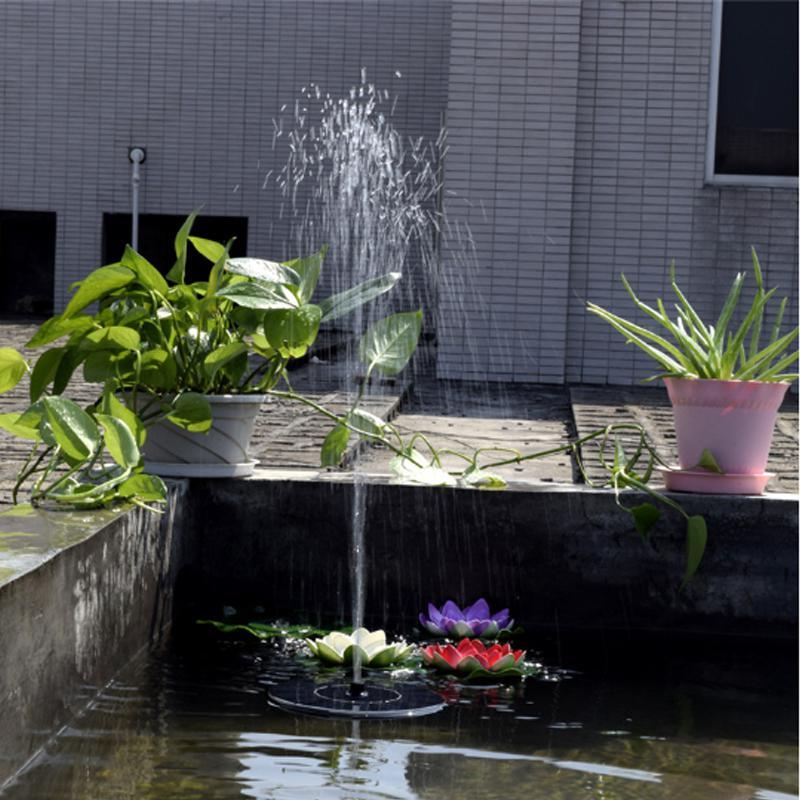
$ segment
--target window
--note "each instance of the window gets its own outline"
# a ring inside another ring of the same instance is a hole
[[[709,109],[709,136],[706,169],[707,181],[718,183],[756,183],[766,185],[798,185],[798,0],[715,0],[714,6],[711,90]]]
[[[41,212],[0,210],[0,313],[7,315],[51,316],[53,312],[55,258],[56,214],[52,212]]]
[[[139,252],[163,273],[167,273],[175,261],[174,238],[186,217],[178,215],[142,214],[139,218]],[[246,217],[208,216],[200,215],[192,226],[192,235],[225,243],[232,238],[236,238],[231,250],[231,256],[238,257],[246,255],[248,221]],[[118,261],[131,238],[131,215],[106,213],[103,217],[103,263],[112,263]],[[190,246],[186,266],[186,282],[206,281],[212,264]]]

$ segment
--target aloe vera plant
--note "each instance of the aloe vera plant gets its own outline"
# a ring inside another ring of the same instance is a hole
[[[787,302],[786,296],[781,300],[768,338],[764,341],[763,323],[766,308],[777,288],[765,289],[760,263],[755,248],[751,248],[756,291],[749,309],[737,327],[731,326],[741,298],[746,274],[738,273],[734,279],[716,323],[712,325],[705,323],[677,284],[674,260],[670,268],[671,287],[677,298],[674,308],[676,316],[671,318],[663,301],[657,298],[654,308],[639,298],[623,274],[621,279],[635,306],[660,325],[667,336],[661,335],[623,318],[592,302],[587,303],[587,310],[604,320],[625,337],[627,343],[635,344],[662,367],[663,371],[649,378],[653,380],[665,376],[685,378],[773,382],[797,380],[798,374],[789,370],[800,355],[795,348],[798,337],[798,327],[786,333],[781,333]]]

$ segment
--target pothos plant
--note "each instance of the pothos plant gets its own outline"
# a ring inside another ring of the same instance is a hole
[[[360,339],[359,354],[366,375],[350,408],[340,415],[292,389],[286,371],[291,360],[305,355],[325,322],[340,318],[391,289],[401,277],[397,272],[373,278],[339,294],[312,303],[326,250],[284,263],[252,258],[230,258],[231,246],[190,235],[196,212],[190,215],[175,237],[176,261],[165,275],[129,246],[119,262],[101,267],[79,282],[64,312],[44,322],[27,344],[29,348],[49,347],[31,364],[12,348],[0,348],[0,392],[8,391],[30,374],[30,405],[24,412],[0,414],[0,428],[31,442],[31,453],[17,476],[13,500],[28,482],[33,505],[49,503],[72,508],[92,508],[125,501],[147,506],[165,501],[166,488],[161,478],[145,473],[141,449],[150,426],[165,419],[186,430],[202,433],[212,426],[208,394],[260,393],[304,403],[333,422],[322,448],[321,466],[339,466],[353,438],[392,450],[392,470],[401,479],[422,484],[500,490],[507,484],[493,469],[559,453],[571,453],[589,485],[613,488],[618,505],[630,514],[641,535],[646,538],[661,513],[651,501],[625,507],[619,496],[622,489],[633,488],[678,511],[687,521],[686,581],[697,570],[707,540],[704,518],[688,515],[678,503],[647,485],[656,463],[663,464],[641,426],[617,423],[565,444],[534,453],[483,447],[469,454],[436,447],[420,432],[405,437],[396,426],[359,407],[372,374],[397,375],[407,365],[417,346],[422,323],[422,311],[396,313],[372,324]],[[592,482],[583,468],[582,447],[592,441],[600,441],[599,457],[608,475],[603,482]],[[208,281],[185,283],[186,260],[190,245],[211,263]],[[84,407],[64,395],[71,379],[80,370],[85,381],[97,386],[97,396]],[[443,468],[442,458],[450,453],[464,463],[457,471]]]
[[[30,405],[24,412],[0,414],[0,428],[31,442],[31,453],[18,475],[13,497],[29,481],[32,504],[54,503],[76,508],[93,508],[124,499],[142,504],[164,501],[166,490],[163,481],[144,472],[141,449],[150,426],[165,419],[186,430],[202,433],[212,425],[208,395],[270,392],[285,375],[288,362],[305,355],[323,322],[336,319],[390,290],[401,276],[390,272],[316,303],[312,302],[326,250],[283,263],[251,258],[230,258],[231,246],[191,235],[195,212],[184,222],[175,239],[176,260],[165,276],[132,247],[126,247],[119,262],[101,267],[73,286],[75,291],[63,312],[45,321],[26,345],[30,348],[48,348],[31,364],[12,348],[0,348],[0,392],[9,391],[28,373]],[[413,352],[419,332],[420,314],[397,314],[378,322],[365,335],[362,350],[372,369],[399,370]],[[207,281],[185,282],[187,254],[191,246],[211,263]],[[97,396],[84,407],[64,395],[74,374],[97,386]],[[359,418],[357,409],[347,419]]]

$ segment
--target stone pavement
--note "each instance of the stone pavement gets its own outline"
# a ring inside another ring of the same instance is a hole
[[[484,384],[436,380],[430,376],[430,354],[422,353],[411,384],[390,383],[370,387],[363,405],[374,414],[391,419],[403,434],[422,432],[436,447],[468,452],[479,447],[496,451],[484,453],[484,461],[512,456],[507,450],[532,452],[556,447],[568,438],[601,428],[612,422],[635,421],[643,426],[667,462],[676,461],[675,438],[669,404],[663,388]],[[319,465],[319,449],[332,423],[304,405],[274,398],[265,404],[257,421],[252,450],[263,466],[282,468],[307,468]],[[782,410],[774,438],[769,467],[776,475],[769,487],[772,492],[797,492],[798,417],[796,396],[792,395]],[[351,397],[339,390],[342,383],[342,366],[314,361],[291,373],[293,386],[336,413],[344,412]],[[497,468],[496,472],[513,481],[570,484],[581,479],[571,459],[562,453],[541,459]],[[0,431],[0,503],[8,503],[14,475],[27,454],[26,444]],[[0,345],[21,348],[37,325],[29,322],[1,322]],[[383,448],[365,447],[358,457],[359,468],[368,473],[388,473],[391,453]],[[0,397],[0,412],[25,408],[27,396],[27,381],[15,390]],[[89,402],[94,390],[81,381],[75,381],[69,393],[77,401]],[[604,476],[589,447],[584,449],[584,459],[590,479]],[[459,463],[457,456],[448,455],[444,465]],[[346,458],[351,464],[357,453],[352,446]]]

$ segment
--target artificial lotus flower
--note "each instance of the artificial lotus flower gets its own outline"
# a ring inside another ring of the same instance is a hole
[[[463,675],[468,677],[485,676],[499,677],[504,676],[520,676],[524,674],[524,664],[525,650],[513,650],[509,644],[495,644],[488,648],[480,640],[463,638],[457,647],[450,644],[442,645],[433,645],[423,648],[422,655],[425,663],[441,671]]]
[[[390,644],[386,644],[386,636],[384,630],[369,631],[364,627],[356,629],[352,634],[333,632],[319,639],[313,640],[309,639],[305,640],[314,655],[322,661],[335,665],[352,664],[357,653],[360,653],[360,662],[363,666],[377,668],[405,662],[414,647],[401,640]]]
[[[432,603],[428,603],[428,615],[420,614],[419,619],[422,626],[431,634],[438,637],[478,637],[490,639],[495,638],[502,632],[510,630],[514,623],[507,608],[491,616],[489,605],[483,597],[474,603],[463,610],[452,600],[448,600],[439,611]]]

